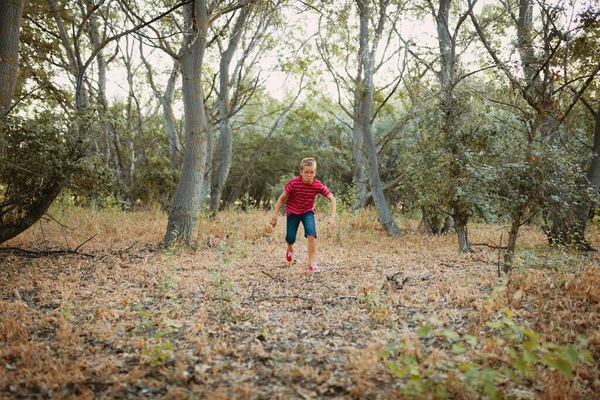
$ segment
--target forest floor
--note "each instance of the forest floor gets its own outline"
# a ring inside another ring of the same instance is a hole
[[[305,265],[306,241],[300,233],[296,248],[297,264],[284,264],[284,216],[274,231],[267,226],[270,214],[261,211],[221,213],[215,220],[200,220],[194,250],[158,249],[166,226],[166,215],[159,211],[96,211],[75,208],[53,211],[53,219],[46,219],[3,246],[0,256],[0,398],[76,398],[351,399],[431,398],[600,399],[600,254],[564,252],[549,249],[544,236],[535,226],[522,228],[515,267],[509,275],[498,276],[498,250],[486,245],[498,245],[506,226],[472,225],[469,231],[474,253],[458,253],[455,235],[430,237],[419,231],[419,221],[401,218],[402,238],[390,238],[381,229],[373,212],[339,215],[336,232],[327,232],[326,216],[318,214],[320,274],[309,274]],[[593,247],[600,248],[599,233],[589,232]],[[8,247],[46,253],[29,253]]]

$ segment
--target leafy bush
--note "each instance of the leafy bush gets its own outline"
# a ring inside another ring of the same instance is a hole
[[[75,194],[99,191],[106,187],[111,181],[112,176],[110,172],[102,167],[98,158],[87,156],[88,143],[63,119],[50,113],[44,113],[33,119],[9,119],[4,128],[6,136],[5,148],[6,152],[2,161],[3,167],[0,171],[0,242],[14,236],[30,226],[41,217],[62,190],[68,188]]]

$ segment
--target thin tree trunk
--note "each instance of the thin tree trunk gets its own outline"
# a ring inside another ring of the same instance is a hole
[[[503,256],[504,262],[503,269],[504,273],[508,273],[512,267],[514,261],[514,257],[518,234],[521,224],[522,218],[524,214],[524,209],[521,205],[517,205],[511,217],[511,227],[509,232],[509,236],[508,240],[507,249]]]
[[[115,168],[119,174],[124,174],[122,177],[125,182],[130,182],[131,178],[128,175],[128,170],[124,164],[124,160],[119,133],[109,115],[109,103],[106,94],[107,63],[102,49],[96,54],[96,60],[98,68],[98,101],[100,105],[98,110],[100,115],[104,117],[104,128],[102,132],[102,150],[105,163],[108,163],[112,154]],[[96,48],[100,48],[103,40],[98,29],[99,24],[96,12],[90,15],[89,24],[89,34],[92,45]],[[95,5],[87,0],[86,5],[89,12]]]
[[[173,65],[164,93],[161,93],[154,81],[154,72],[152,66],[144,56],[142,43],[140,41],[140,52],[141,58],[148,71],[148,81],[156,97],[159,101],[162,109],[163,122],[167,136],[170,166],[174,170],[178,170],[181,166],[181,145],[179,140],[173,108],[174,94],[176,85],[180,75],[180,62],[175,57],[173,60]]]
[[[387,232],[395,236],[400,236],[400,230],[394,220],[384,195],[379,174],[379,170],[377,152],[371,128],[372,107],[373,99],[373,67],[372,52],[368,52],[369,34],[369,8],[367,0],[356,0],[360,11],[360,53],[363,72],[363,77],[361,87],[360,105],[358,120],[363,136],[364,147],[368,164],[368,171],[369,181],[373,198],[380,222]],[[385,14],[385,9],[380,11]]]
[[[455,38],[452,37],[449,26],[449,17],[452,0],[440,0],[436,19],[441,68],[439,75],[441,90],[442,104],[444,111],[444,137],[449,150],[453,158],[453,164],[450,172],[453,182],[457,182],[463,173],[460,162],[460,154],[457,144],[458,139],[456,134],[460,128],[458,121],[459,112],[454,95],[454,91],[457,80],[456,66],[458,62],[457,58]],[[459,252],[470,252],[468,237],[468,211],[463,203],[458,199],[451,203],[454,226],[457,233],[458,248]]]
[[[240,12],[226,50],[221,54],[219,77],[219,95],[218,102],[219,106],[220,128],[220,132],[217,153],[213,158],[217,166],[212,168],[212,173],[210,199],[210,213],[215,216],[218,211],[223,190],[230,170],[232,159],[232,133],[230,120],[232,111],[230,95],[231,87],[235,80],[235,77],[230,75],[230,66],[234,55],[238,48],[249,12],[249,7],[243,7]]]

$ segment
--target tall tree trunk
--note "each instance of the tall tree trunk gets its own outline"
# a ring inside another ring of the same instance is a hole
[[[72,42],[61,13],[57,5],[55,0],[46,0],[52,12],[52,15],[56,23],[59,34],[60,41],[67,56],[68,64],[68,70],[76,81],[75,94],[76,106],[79,111],[83,111],[87,105],[88,95],[85,87],[83,84],[83,64],[81,58],[78,58],[79,51],[75,47]],[[92,147],[96,147],[95,142]]]
[[[453,182],[457,182],[462,174],[459,147],[457,143],[458,139],[456,134],[460,129],[458,121],[459,113],[454,94],[457,77],[456,67],[458,62],[457,58],[455,38],[452,37],[449,26],[449,17],[452,0],[440,0],[436,20],[441,69],[439,76],[441,91],[442,105],[444,113],[444,125],[443,132],[446,144],[453,159],[450,173]],[[469,213],[457,194],[454,195],[455,200],[451,201],[452,217],[457,235],[458,246],[459,252],[470,252],[467,228]]]
[[[181,63],[186,139],[183,163],[179,182],[170,208],[167,227],[163,241],[166,246],[180,241],[187,246],[191,245],[193,233],[198,216],[206,157],[206,140],[209,128],[205,110],[204,98],[201,79],[209,23],[206,0],[196,0],[189,4],[184,6],[184,16],[189,28],[193,34],[184,36],[184,49]]]
[[[218,100],[220,121],[219,130],[220,133],[217,151],[213,159],[212,178],[210,197],[210,213],[215,216],[218,211],[223,190],[230,170],[232,159],[232,144],[231,115],[230,93],[232,85],[236,78],[230,74],[230,68],[233,57],[238,48],[249,12],[249,7],[243,7],[240,12],[227,48],[221,55],[219,75],[219,96]]]
[[[29,228],[41,218],[52,204],[60,193],[62,188],[61,178],[54,177],[51,183],[44,185],[36,191],[35,200],[27,206],[27,211],[11,222],[7,223],[3,223],[0,227],[0,244],[15,237]]]
[[[9,109],[10,109],[17,81],[19,62],[19,38],[21,22],[21,18],[25,2],[24,0],[2,0],[0,3],[0,60],[0,158],[3,158],[5,144],[4,141],[3,125]]]
[[[109,103],[106,94],[107,63],[105,58],[104,51],[100,50],[96,55],[96,59],[98,70],[98,98],[99,106],[98,110],[99,114],[102,118],[104,127],[102,131],[101,146],[103,157],[106,164],[108,164],[112,154],[115,168],[119,174],[125,174],[121,177],[126,183],[132,181],[128,175],[128,169],[125,167],[123,157],[119,135],[117,130],[109,115]],[[89,18],[88,31],[90,39],[94,48],[100,48],[103,40],[99,31],[99,23],[97,13],[92,13]],[[93,9],[94,5],[90,0],[86,0],[86,6],[89,13]]]
[[[363,78],[361,84],[361,90],[359,114],[358,119],[363,136],[364,147],[368,164],[368,173],[369,181],[373,198],[380,222],[388,233],[396,236],[400,236],[400,230],[394,220],[384,195],[381,180],[379,174],[379,170],[377,152],[371,128],[372,109],[373,97],[373,63],[372,56],[374,52],[370,52],[368,48],[369,38],[369,9],[368,0],[357,0],[357,4],[360,12],[360,54],[363,71]],[[382,8],[381,13],[386,13]]]
[[[353,152],[352,156],[353,164],[353,175],[355,190],[355,203],[353,209],[357,210],[365,207],[368,200],[368,181],[367,169],[368,165],[366,161],[363,137],[363,133],[359,121],[359,110],[357,110],[355,121],[353,128]],[[356,105],[360,105],[360,101],[357,101]]]
[[[162,112],[163,123],[167,137],[170,167],[174,170],[178,170],[181,165],[181,145],[179,140],[179,136],[177,132],[176,121],[173,109],[173,105],[175,89],[178,80],[180,76],[180,61],[176,58],[173,59],[173,64],[166,87],[163,94],[159,89],[154,82],[154,70],[144,55],[143,50],[143,43],[140,41],[140,52],[141,58],[148,71],[148,81],[156,97],[159,101],[161,106]]]
[[[353,176],[355,188],[355,203],[353,207],[355,211],[365,207],[368,199],[367,195],[369,187],[368,188],[369,181],[367,172],[368,166],[365,152],[362,128],[359,122],[360,114],[362,90],[361,81],[363,70],[363,64],[359,61],[358,66],[357,77],[355,78],[354,105],[354,112],[352,136],[353,149],[352,153],[353,171]]]
[[[574,211],[573,220],[568,224],[555,224],[553,234],[554,238],[562,233],[564,241],[570,240],[571,245],[581,250],[591,250],[593,249],[585,237],[585,232],[589,218],[592,206],[584,194],[582,201],[577,204]],[[591,161],[586,174],[586,182],[581,186],[583,191],[589,191],[596,194],[600,188],[600,109],[595,110],[585,101],[587,107],[594,119],[594,134]]]

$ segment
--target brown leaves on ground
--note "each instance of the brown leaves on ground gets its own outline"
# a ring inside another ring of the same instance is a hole
[[[600,356],[599,311],[600,287],[597,255],[561,253],[547,249],[544,238],[533,228],[523,230],[515,271],[498,279],[498,252],[486,246],[466,255],[456,252],[456,236],[427,236],[418,232],[416,221],[401,220],[404,236],[391,239],[380,229],[372,212],[339,216],[337,231],[327,233],[324,214],[317,217],[320,231],[318,257],[322,274],[309,274],[305,265],[306,241],[299,233],[295,265],[284,265],[284,218],[273,232],[267,225],[270,214],[224,212],[214,220],[200,220],[196,250],[157,249],[166,227],[166,217],[158,211],[102,212],[76,209],[59,217],[64,226],[46,220],[6,245],[37,250],[74,249],[93,235],[99,235],[78,250],[94,257],[71,255],[36,257],[16,251],[0,252],[0,398],[133,398],[140,397],[181,398],[473,398],[501,396],[507,398],[594,398],[600,391],[598,360]],[[502,228],[487,225],[470,227],[471,240],[476,243],[498,244]]]

